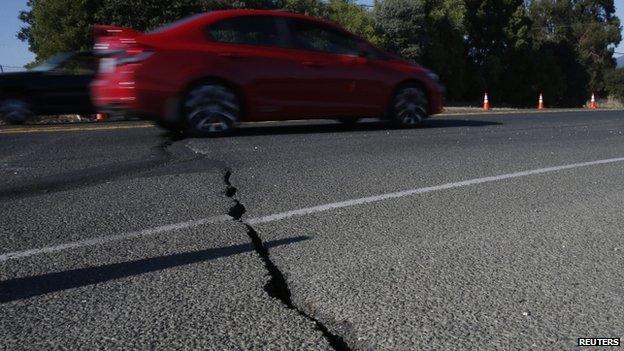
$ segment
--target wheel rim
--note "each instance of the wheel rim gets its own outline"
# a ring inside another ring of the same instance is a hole
[[[420,124],[427,116],[427,100],[424,94],[419,88],[412,87],[402,89],[396,98],[394,106],[395,116],[403,125],[412,126]]]
[[[184,106],[187,112],[186,115],[188,125],[195,131],[212,134],[225,132],[229,129],[231,125],[237,122],[240,109],[237,97],[232,91],[225,87],[217,85],[205,85],[194,89],[190,92]]]
[[[18,122],[23,122],[33,115],[33,113],[27,103],[21,100],[13,99],[8,100],[0,102],[0,113],[7,121],[15,123]]]

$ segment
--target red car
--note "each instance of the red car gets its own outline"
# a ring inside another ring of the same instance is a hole
[[[353,121],[365,117],[385,117],[404,127],[418,126],[426,117],[442,111],[443,90],[433,72],[380,50],[357,36],[326,20],[282,11],[252,10],[226,10],[197,15],[145,34],[125,28],[98,25],[93,28],[96,39],[95,51],[102,56],[99,72],[91,87],[94,102],[100,111],[108,112],[119,110],[154,120],[168,128],[206,136],[223,134],[242,121],[254,121],[327,118]]]

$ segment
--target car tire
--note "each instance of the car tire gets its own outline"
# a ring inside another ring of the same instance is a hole
[[[207,137],[212,137],[223,136],[229,133],[239,120],[241,109],[240,101],[236,93],[230,88],[224,85],[217,83],[205,83],[195,86],[189,90],[184,99],[182,105],[184,128],[185,133],[190,136]]]
[[[34,114],[30,105],[27,101],[17,98],[8,98],[0,101],[0,116],[3,120],[9,124],[24,124],[26,121],[34,116]]]
[[[428,118],[428,101],[425,91],[418,84],[406,84],[399,87],[393,98],[391,108],[391,119],[398,126],[406,128],[412,128],[421,126],[426,118]]]

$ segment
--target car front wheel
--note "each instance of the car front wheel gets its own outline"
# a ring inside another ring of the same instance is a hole
[[[229,132],[239,120],[240,112],[240,102],[235,92],[228,87],[217,83],[206,83],[190,89],[183,102],[183,115],[185,126],[185,132],[192,136],[222,136]]]
[[[399,126],[408,128],[420,126],[428,116],[428,101],[425,93],[423,89],[417,85],[413,84],[407,84],[398,89],[393,99],[391,115],[392,120]]]
[[[0,117],[10,124],[23,124],[30,118],[34,115],[30,106],[26,101],[19,99],[15,99],[11,98],[0,101]]]

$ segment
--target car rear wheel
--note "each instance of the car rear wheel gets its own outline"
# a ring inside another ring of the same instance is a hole
[[[11,98],[0,101],[0,115],[7,123],[12,124],[23,124],[29,119],[34,116],[32,109],[29,104],[25,100],[15,98]]]
[[[391,115],[393,122],[402,127],[411,128],[420,126],[428,116],[428,101],[425,93],[423,89],[417,85],[413,84],[407,84],[398,89],[393,99]]]
[[[228,87],[217,83],[207,83],[197,86],[191,89],[186,96],[183,103],[183,115],[185,126],[185,132],[192,136],[222,136],[229,132],[239,120],[240,112],[240,102],[235,92]]]

